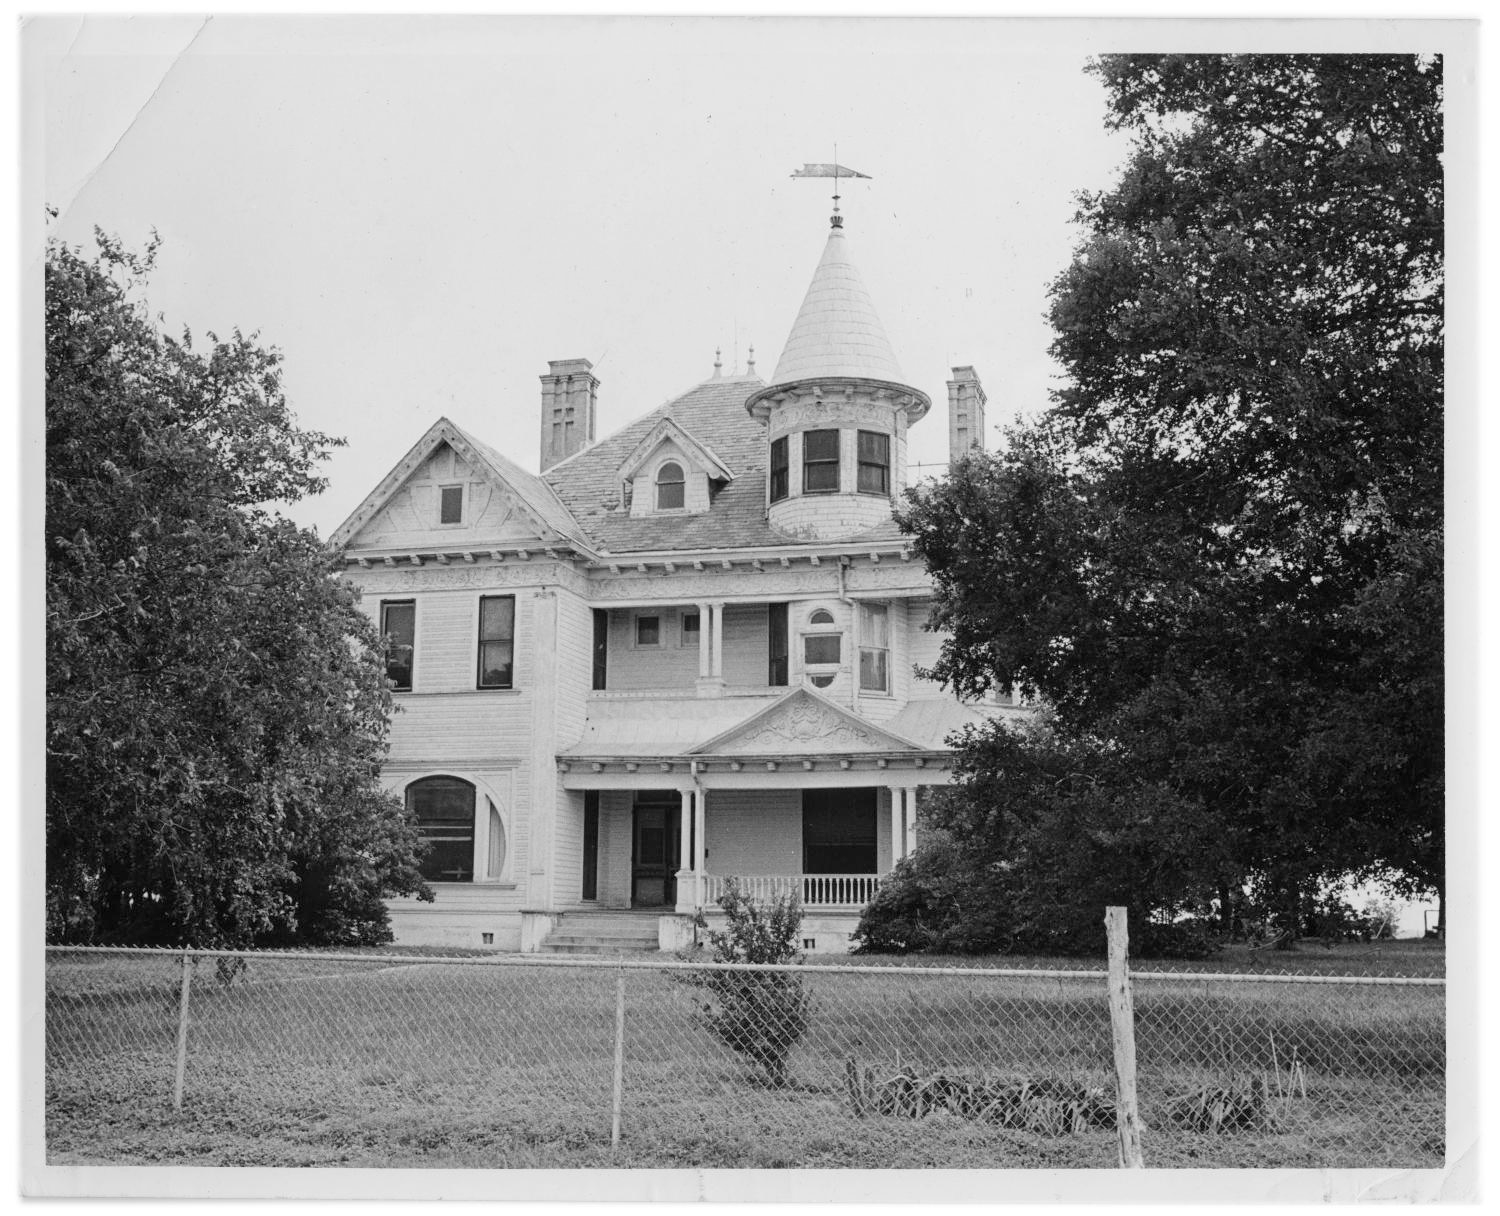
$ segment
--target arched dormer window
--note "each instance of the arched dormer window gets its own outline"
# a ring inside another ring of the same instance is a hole
[[[685,478],[682,466],[674,461],[669,461],[660,466],[656,478],[656,506],[657,510],[680,508],[685,506]]]

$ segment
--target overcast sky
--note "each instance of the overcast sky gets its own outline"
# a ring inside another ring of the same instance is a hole
[[[913,431],[912,461],[946,459],[945,382],[954,364],[975,365],[988,393],[990,429],[1044,405],[1057,372],[1047,356],[1046,292],[1076,244],[1075,193],[1109,185],[1128,147],[1104,126],[1104,91],[1083,68],[1090,53],[1115,49],[1284,49],[1308,43],[1263,24],[1203,23],[1195,36],[1142,23],[884,19],[160,18],[57,18],[27,28],[43,98],[27,115],[40,129],[45,199],[62,212],[50,231],[71,243],[89,242],[95,224],[139,247],[154,227],[163,240],[150,298],[172,329],[255,331],[285,353],[285,387],[303,425],[349,438],[327,466],[330,490],[289,512],[327,537],[436,418],[445,415],[535,469],[541,376],[550,360],[589,357],[600,379],[600,437],[710,376],[720,346],[727,374],[742,369],[753,343],[761,376],[770,376],[824,243],[830,204],[827,182],[789,178],[802,162],[834,159],[871,176],[843,188],[848,240],[909,382],[929,393],[937,409]],[[1323,45],[1373,45],[1369,30],[1345,23]]]
[[[218,19],[56,20],[44,77],[45,198],[62,212],[51,231],[78,244],[98,225],[140,246],[154,227],[164,239],[150,297],[171,328],[256,330],[285,353],[285,385],[301,423],[350,439],[329,464],[330,490],[290,513],[328,535],[434,420],[443,414],[535,469],[541,376],[549,359],[591,358],[600,379],[600,437],[710,376],[717,346],[728,373],[743,369],[753,343],[761,376],[772,372],[827,235],[830,185],[789,178],[802,161],[834,159],[871,176],[843,188],[849,242],[908,379],[942,406],[950,367],[973,363],[989,392],[991,426],[1045,403],[1050,377],[1045,289],[1070,256],[1075,191],[1107,185],[1125,144],[1103,128],[1103,90],[1082,70],[1091,46],[1060,27],[992,21]],[[913,432],[913,461],[945,460],[947,428],[940,407]]]

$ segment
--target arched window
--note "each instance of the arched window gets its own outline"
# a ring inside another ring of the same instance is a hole
[[[815,609],[807,618],[807,631],[803,633],[803,665],[809,682],[816,688],[828,688],[833,684],[842,656],[841,650],[842,634],[837,628],[833,614],[825,609]]]
[[[474,851],[476,788],[468,782],[452,776],[436,776],[412,782],[406,789],[406,804],[416,821],[421,840],[429,847],[419,866],[422,877],[435,882],[471,882],[474,878]]]
[[[682,508],[685,504],[685,478],[681,465],[675,462],[667,462],[661,466],[657,473],[656,482],[656,501],[657,509]]]

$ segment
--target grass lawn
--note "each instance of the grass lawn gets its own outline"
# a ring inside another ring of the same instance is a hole
[[[812,972],[801,977],[813,1000],[808,1032],[790,1053],[788,1086],[772,1087],[704,1027],[701,992],[666,973],[637,970],[447,964],[387,951],[348,961],[251,959],[248,970],[223,982],[208,959],[195,969],[183,1111],[171,1109],[181,969],[172,956],[49,955],[47,1153],[53,1164],[360,1165],[471,1167],[1114,1167],[1113,1131],[1054,1134],[993,1125],[947,1113],[914,1119],[852,1112],[843,1081],[848,1059],[884,1078],[901,1069],[1004,1080],[1058,1078],[1113,1090],[1112,1052],[1103,978],[944,976]],[[1156,1166],[1440,1166],[1443,1160],[1444,989],[1228,983],[1203,975],[1136,985],[1137,1047],[1147,1163]],[[1266,1126],[1214,1134],[1174,1126],[1167,1111],[1181,1093],[1259,1071],[1287,1078],[1294,1053],[1306,1082]],[[626,1012],[620,1147],[611,1148],[616,981],[624,979]],[[1441,950],[1413,950],[1414,965],[1441,970]],[[1369,964],[1353,956],[1338,961],[1346,970]]]

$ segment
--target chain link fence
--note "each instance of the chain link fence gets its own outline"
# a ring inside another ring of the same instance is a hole
[[[806,965],[780,968],[532,956],[434,957],[393,954],[172,952],[49,947],[46,971],[46,1131],[49,1163],[506,1167],[1115,1167],[1119,1162],[1111,1017],[1104,971]],[[1443,981],[1152,973],[1133,975],[1135,1050],[1145,1164],[1155,1167],[1440,1167],[1444,1159],[1444,990]]]

